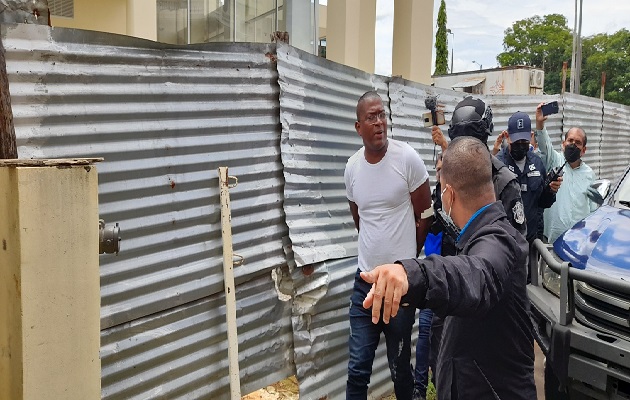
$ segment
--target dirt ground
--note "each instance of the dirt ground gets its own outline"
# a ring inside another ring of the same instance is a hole
[[[241,400],[299,400],[299,389],[297,380],[295,376],[291,377],[272,385],[266,387],[242,397]]]
[[[242,397],[242,400],[299,400],[299,389],[296,377],[293,376],[275,384],[271,385]],[[545,400],[544,393],[544,356],[539,346],[535,342],[535,380],[538,400]],[[396,400],[395,395],[391,395],[383,398],[382,400]]]

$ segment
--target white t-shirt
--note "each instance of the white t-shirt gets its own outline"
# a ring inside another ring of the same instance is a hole
[[[380,162],[373,164],[367,162],[364,155],[364,147],[358,150],[347,162],[344,176],[348,199],[358,205],[359,222],[358,266],[363,271],[370,271],[378,265],[415,257],[417,249],[415,219],[410,193],[414,191],[428,179],[428,173],[423,161],[415,150],[406,143],[388,138],[388,146],[386,154]]]

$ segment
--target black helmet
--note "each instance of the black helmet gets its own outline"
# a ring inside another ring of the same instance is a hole
[[[482,100],[468,96],[458,103],[454,110],[448,132],[450,139],[452,140],[460,136],[470,136],[480,139],[483,143],[487,143],[487,138],[491,135],[493,130],[492,113],[490,106],[486,106]]]

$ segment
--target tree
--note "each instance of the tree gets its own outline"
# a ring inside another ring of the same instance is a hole
[[[560,93],[562,84],[561,80],[563,62],[571,60],[572,44],[572,33],[568,27],[566,18],[559,14],[550,14],[542,17],[536,16],[515,22],[510,28],[506,29],[503,44],[504,51],[497,56],[497,61],[501,66],[524,65],[542,68],[545,72],[545,94]]]
[[[601,87],[601,73],[606,71],[605,99],[613,102],[630,105],[630,54],[628,50],[630,46],[630,31],[622,29],[612,34],[598,34],[583,39],[583,62],[581,92],[585,95],[599,98]]]
[[[448,71],[448,58],[447,35],[446,23],[447,23],[446,9],[445,0],[441,0],[441,3],[437,18],[437,29],[435,45],[436,53],[435,71],[434,72],[435,75],[445,75]]]

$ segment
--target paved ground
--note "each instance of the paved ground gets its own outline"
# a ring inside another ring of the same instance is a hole
[[[299,400],[297,379],[294,376],[242,397],[242,400]],[[538,345],[535,343],[535,380],[538,400],[544,400],[544,356]],[[391,395],[381,400],[395,400],[395,396]]]

